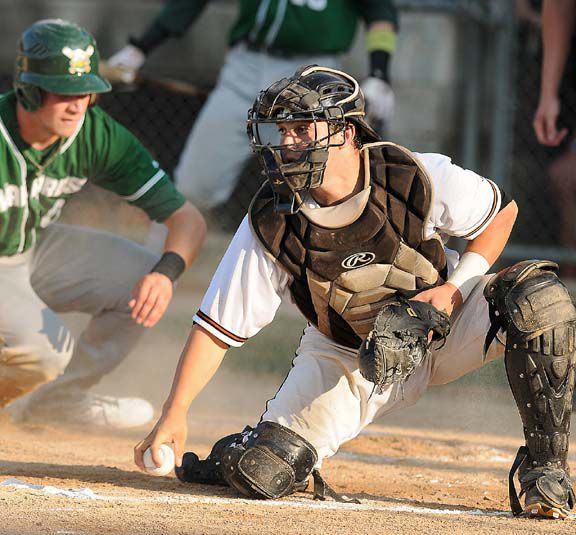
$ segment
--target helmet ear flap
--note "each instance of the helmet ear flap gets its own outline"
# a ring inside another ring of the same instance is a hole
[[[43,96],[40,88],[28,84],[16,83],[14,86],[16,97],[18,101],[25,110],[29,112],[36,112],[42,105]]]

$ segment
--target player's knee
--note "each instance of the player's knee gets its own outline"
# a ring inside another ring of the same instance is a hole
[[[545,332],[550,331],[556,327],[576,321],[576,311],[568,290],[556,275],[557,267],[553,262],[532,260],[517,263],[496,275],[490,280],[485,289],[485,296],[489,303],[498,322],[507,332],[508,346],[528,341]]]
[[[264,499],[274,499],[294,493],[300,484],[308,478],[318,460],[315,448],[303,438],[289,429],[276,423],[266,421],[261,423],[239,443],[233,443],[222,452],[222,474],[229,485],[243,494],[253,498]]]
[[[128,304],[132,297],[132,293],[136,284],[147,274],[148,274],[160,258],[159,254],[153,252],[143,246],[127,240],[119,239],[116,245],[118,251],[121,247],[121,254],[124,258],[122,263],[115,272],[113,281],[110,286],[103,290],[104,297],[101,305],[108,309],[122,310],[129,314],[131,311]]]
[[[197,197],[207,186],[205,174],[200,174],[197,170],[192,167],[185,161],[180,161],[174,171],[175,184],[179,192],[183,194],[187,198],[192,200],[196,205],[198,201]],[[211,184],[209,180],[207,184]]]
[[[177,188],[180,193],[202,211],[208,210],[217,205],[222,195],[220,189],[213,184],[208,183],[200,177],[192,177],[187,174],[183,175],[179,176],[184,178],[177,178]]]

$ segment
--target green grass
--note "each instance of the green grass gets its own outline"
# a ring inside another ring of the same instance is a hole
[[[458,386],[472,385],[475,386],[497,386],[508,387],[508,382],[503,359],[498,359],[487,364],[481,368],[464,376],[451,384]]]
[[[289,370],[303,330],[306,324],[305,319],[285,314],[279,313],[274,321],[240,348],[234,348],[230,350],[223,364],[226,369],[237,370],[285,376]]]

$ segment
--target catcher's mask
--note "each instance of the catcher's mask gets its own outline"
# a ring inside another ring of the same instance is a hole
[[[60,19],[47,19],[38,21],[24,31],[19,42],[16,60],[13,86],[19,103],[28,111],[33,112],[42,106],[42,91],[66,95],[92,95],[91,104],[95,101],[94,95],[111,91],[110,83],[99,74],[99,56],[96,43],[92,35],[83,28],[73,23]]]
[[[321,185],[326,167],[329,148],[344,145],[344,138],[335,135],[345,130],[349,122],[355,125],[360,143],[379,140],[378,134],[364,121],[365,111],[365,100],[358,83],[352,76],[337,70],[314,65],[302,68],[291,77],[282,79],[260,93],[248,113],[247,129],[252,150],[259,156],[265,175],[273,188],[276,212],[293,214],[298,211],[308,191]],[[294,130],[297,134],[288,136],[294,141],[290,143],[284,142],[285,130]]]

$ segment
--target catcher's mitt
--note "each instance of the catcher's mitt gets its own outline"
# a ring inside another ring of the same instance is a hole
[[[369,381],[381,392],[383,386],[396,382],[404,382],[424,360],[428,356],[430,343],[427,335],[432,331],[432,340],[444,340],[450,331],[450,320],[448,315],[427,303],[409,300],[402,296],[396,294],[387,301],[377,315],[374,326],[359,350],[359,368],[362,376]]]

